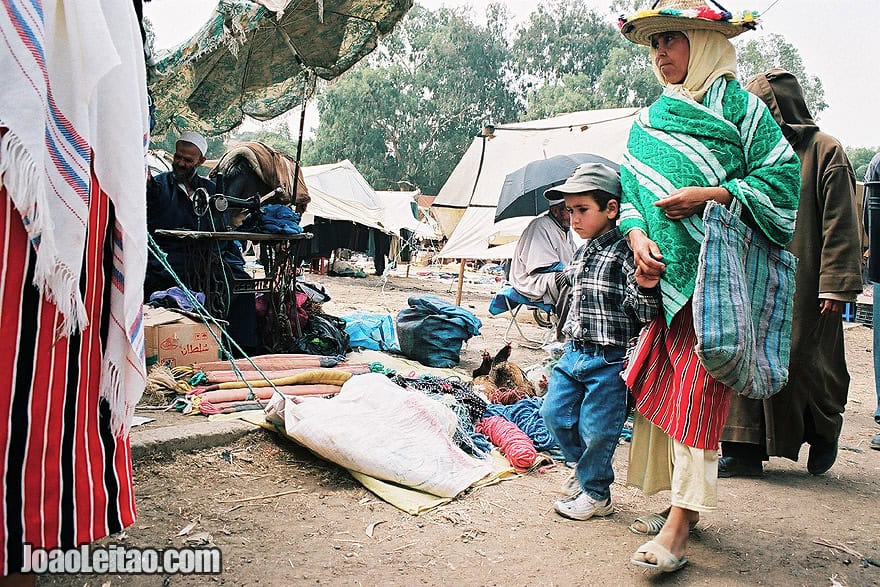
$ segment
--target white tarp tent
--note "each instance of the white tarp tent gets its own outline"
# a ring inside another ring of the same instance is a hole
[[[416,198],[420,191],[383,191],[376,191],[383,208],[382,223],[385,230],[399,234],[401,229],[406,229],[413,233],[419,238],[436,238],[434,231],[428,224],[420,221],[415,216]]]
[[[504,221],[497,226],[494,222],[495,210],[505,176],[532,161],[560,154],[591,153],[619,162],[624,151],[630,127],[639,108],[589,110],[542,120],[496,126],[492,138],[476,137],[440,191],[431,208],[450,240],[435,257],[451,259],[498,259],[511,257],[513,246],[490,248],[490,244],[503,244],[517,238],[531,218],[517,218]]]
[[[401,228],[406,228],[417,234],[426,238],[434,238],[434,231],[413,216],[412,205],[418,192],[376,192],[348,159],[336,163],[303,167],[302,172],[311,200],[301,222],[302,227],[314,224],[315,216],[326,219],[348,221],[386,232],[399,235]]]
[[[315,216],[330,220],[346,220],[382,230],[382,204],[377,194],[349,160],[344,160],[338,163],[302,167],[303,176],[311,198],[307,211],[303,216],[301,226],[313,225]]]

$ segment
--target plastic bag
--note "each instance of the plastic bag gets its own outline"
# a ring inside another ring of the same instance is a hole
[[[349,336],[349,343],[352,348],[363,348],[371,350],[399,352],[400,348],[395,331],[394,321],[392,315],[374,314],[362,311],[356,311],[341,317],[345,322],[345,330]]]

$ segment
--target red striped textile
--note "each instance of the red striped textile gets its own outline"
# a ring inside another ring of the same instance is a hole
[[[108,325],[112,242],[108,242],[108,227],[113,227],[111,203],[93,175],[86,247],[80,284],[90,323],[82,333],[64,339],[55,335],[63,319],[53,304],[46,301],[31,283],[35,258],[20,216],[11,203],[4,187],[0,191],[0,314],[0,388],[0,440],[0,482],[0,519],[4,520],[0,535],[0,568],[5,576],[22,568],[22,543],[45,548],[70,548],[105,537],[133,523],[136,515],[132,486],[132,473],[129,437],[116,438],[110,430],[110,412],[106,401],[100,399],[101,358]]]
[[[641,336],[645,338],[639,342],[626,382],[636,401],[636,409],[647,419],[673,438],[685,445],[702,449],[717,450],[729,407],[731,389],[711,377],[703,367],[694,351],[696,339],[693,323],[691,303],[689,301],[675,316],[667,328],[663,315],[655,318]]]

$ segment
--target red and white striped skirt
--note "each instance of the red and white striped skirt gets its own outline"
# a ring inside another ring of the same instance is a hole
[[[70,548],[105,537],[133,523],[135,515],[129,438],[117,438],[111,433],[109,407],[99,394],[102,353],[109,316],[110,269],[108,229],[113,225],[111,204],[94,177],[86,247],[80,285],[91,325],[81,333],[64,339],[55,335],[61,319],[54,305],[46,301],[32,284],[35,256],[19,216],[4,188],[0,188],[0,342],[0,454],[5,455],[0,460],[0,518],[4,522],[0,534],[0,560],[3,576],[22,570],[22,544],[27,543],[40,548]],[[64,236],[58,235],[60,247]]]
[[[691,305],[689,301],[676,315],[668,328],[662,315],[654,319],[642,333],[634,355],[630,360],[626,382],[636,400],[636,408],[644,417],[680,443],[696,448],[714,450],[718,449],[721,434],[729,409],[731,389],[712,378],[702,365],[694,350],[696,342]]]

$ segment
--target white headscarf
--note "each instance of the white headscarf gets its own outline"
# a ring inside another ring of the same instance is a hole
[[[690,55],[686,77],[681,84],[668,84],[655,62],[656,51],[653,47],[649,49],[653,72],[661,84],[685,95],[697,102],[701,102],[704,95],[715,80],[723,75],[729,79],[736,79],[736,56],[734,46],[721,32],[698,29],[681,31],[688,39],[690,47]]]

